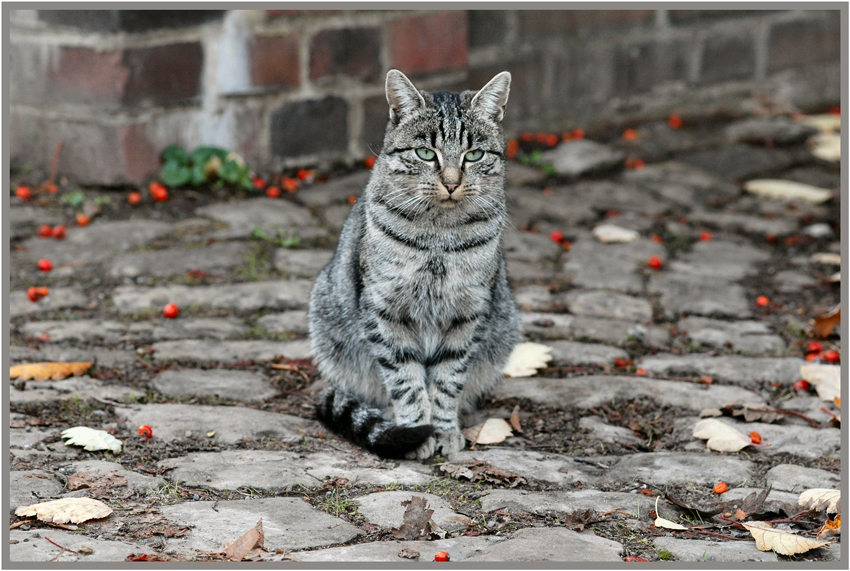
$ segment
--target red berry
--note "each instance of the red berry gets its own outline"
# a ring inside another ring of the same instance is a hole
[[[821,353],[810,353],[806,355],[805,360],[808,362],[813,362],[818,361],[821,359],[822,355]]]
[[[792,389],[796,392],[808,392],[811,388],[811,384],[807,380],[801,379],[796,382],[792,385]]]
[[[255,177],[253,180],[253,184],[256,189],[262,190],[266,188],[267,187],[267,183],[260,177]]]
[[[141,425],[138,429],[138,433],[146,438],[151,438],[152,436],[152,428],[148,425]]]
[[[364,164],[367,168],[371,169],[373,168],[376,161],[376,156],[373,155],[368,157],[364,160]]]
[[[823,351],[823,347],[821,343],[817,342],[811,342],[808,346],[806,352],[807,353],[820,353]]]
[[[564,237],[563,232],[562,232],[558,230],[555,230],[550,233],[550,240],[553,240],[552,241],[560,244],[564,241]]]
[[[651,241],[658,244],[663,243],[663,238],[657,234],[653,234],[651,237]]]
[[[54,194],[58,193],[58,186],[52,183],[47,185],[47,189],[50,194]]]
[[[506,144],[506,154],[508,158],[514,158],[519,150],[519,142],[515,139],[509,139]]]
[[[725,493],[728,489],[728,485],[724,482],[719,482],[719,483],[715,485],[713,489],[714,493],[719,494]]]
[[[279,188],[273,186],[266,189],[266,193],[267,197],[271,198],[275,198],[279,197],[281,193]]]
[[[836,363],[840,361],[840,356],[838,352],[833,350],[826,350],[822,356],[823,360],[829,363]]]
[[[37,288],[33,286],[33,287],[28,288],[27,292],[27,296],[32,302],[36,302],[38,301],[40,297],[38,294]]]
[[[628,366],[633,362],[628,359],[620,357],[614,359],[613,363],[616,367],[620,368],[624,368]]]
[[[636,130],[630,128],[624,130],[622,134],[622,138],[627,141],[633,141],[638,138],[638,134]]]
[[[52,234],[52,230],[51,226],[45,224],[39,226],[37,233],[39,237],[45,238],[49,238]]]
[[[41,286],[43,287],[36,287],[36,291],[39,297],[45,297],[49,295],[49,288],[47,287]]]
[[[651,256],[648,260],[648,264],[650,268],[658,270],[664,265],[660,257],[656,256]]]
[[[712,233],[707,231],[702,231],[699,237],[700,241],[710,241],[714,238]]]
[[[78,226],[87,226],[90,222],[90,218],[86,215],[83,213],[78,213],[76,216],[76,222]]]
[[[66,229],[63,225],[58,225],[53,228],[52,233],[53,238],[59,240],[63,240],[66,236]]]
[[[571,135],[573,139],[582,139],[585,137],[585,133],[583,129],[579,128],[577,128],[572,131]]]
[[[620,216],[620,214],[618,210],[614,209],[610,209],[606,211],[605,216],[607,218],[616,218]]]
[[[37,263],[38,268],[42,271],[47,272],[51,271],[52,267],[52,262],[48,259],[40,259]]]
[[[674,129],[677,129],[681,127],[683,123],[682,119],[677,115],[673,114],[669,116],[668,121],[669,126]]]
[[[559,140],[558,136],[554,134],[547,134],[545,140],[545,144],[550,147],[554,147],[558,144]]]
[[[768,297],[763,295],[757,297],[756,301],[756,305],[760,307],[765,307],[769,305],[770,301]]]
[[[281,182],[281,185],[286,192],[292,194],[296,192],[300,186],[297,180],[289,177],[284,177]]]
[[[519,136],[520,140],[524,142],[530,142],[534,140],[534,134],[529,132],[521,132]]]
[[[21,185],[16,188],[15,192],[15,196],[23,200],[29,200],[31,197],[31,189],[27,186]]]
[[[169,196],[168,190],[162,184],[155,183],[156,185],[155,187],[152,183],[150,190],[149,191],[152,197],[156,201],[164,201],[168,200]]]
[[[750,440],[755,444],[760,444],[762,441],[762,436],[757,432],[753,431],[748,434],[748,436],[752,439]]]
[[[163,309],[163,315],[167,318],[173,318],[177,317],[179,313],[179,309],[177,305],[173,303],[168,303]]]
[[[307,169],[298,169],[296,177],[300,180],[305,180],[309,178],[311,174],[311,172]]]
[[[128,194],[127,198],[128,202],[132,205],[136,205],[142,202],[142,195],[138,192],[132,192]]]
[[[435,556],[434,561],[449,561],[450,559],[448,552],[442,551],[435,553]]]

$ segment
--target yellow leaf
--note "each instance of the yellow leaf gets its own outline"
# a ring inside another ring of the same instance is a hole
[[[782,199],[787,200],[800,200],[817,204],[828,201],[832,196],[832,191],[806,184],[792,181],[777,179],[758,179],[749,181],[744,184],[744,189],[751,193],[768,198]]]
[[[792,555],[806,552],[815,548],[826,546],[830,542],[814,540],[788,532],[775,530],[769,522],[761,521],[740,524],[752,534],[756,542],[756,547],[761,551],[768,551],[772,550],[783,555]]]
[[[41,521],[56,523],[81,523],[93,519],[99,519],[109,516],[113,510],[101,501],[85,497],[79,498],[65,498],[17,508],[15,514],[22,517],[36,516]]]
[[[818,533],[817,538],[820,539],[837,535],[839,535],[841,530],[841,522],[840,515],[837,515],[835,520],[827,520],[825,524],[822,529]]]
[[[515,346],[502,373],[510,377],[521,377],[536,375],[536,369],[546,367],[546,363],[552,360],[551,347],[536,343],[526,342]]]
[[[840,510],[840,491],[829,489],[809,489],[800,494],[798,501],[798,505],[804,508],[818,510],[827,505],[827,513],[838,513]]]
[[[103,430],[96,430],[82,426],[79,426],[64,430],[61,434],[62,438],[68,439],[65,444],[69,446],[74,445],[83,446],[85,450],[93,451],[110,450],[116,454],[121,452],[122,445],[121,441]]]
[[[724,452],[731,452],[738,451],[753,443],[751,439],[734,428],[714,418],[708,418],[698,422],[694,427],[693,432],[694,437],[702,439],[707,439],[707,447],[712,450]]]
[[[801,366],[800,373],[802,378],[815,386],[818,396],[825,401],[833,401],[836,397],[840,398],[841,394],[840,381],[840,365],[810,364]]]
[[[92,365],[92,363],[73,362],[69,363],[57,362],[40,362],[42,363],[23,364],[10,367],[10,379],[20,378],[27,380],[43,381],[48,380],[62,380],[70,376],[79,376],[84,374]]]
[[[665,518],[660,517],[658,510],[658,501],[660,496],[656,496],[655,509],[657,516],[653,524],[657,527],[674,530],[687,530],[688,528],[674,522]]]
[[[839,134],[833,133],[823,133],[812,138],[809,142],[813,145],[811,151],[813,156],[824,161],[831,162],[839,162],[841,157],[841,138]]]
[[[490,418],[483,424],[464,429],[463,434],[474,444],[494,444],[502,442],[508,437],[513,435],[510,425],[504,419],[494,418]]]

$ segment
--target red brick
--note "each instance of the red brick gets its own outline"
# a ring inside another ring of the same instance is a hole
[[[452,12],[410,17],[391,22],[389,26],[389,35],[392,66],[405,73],[416,74],[463,68],[467,65],[468,58],[467,45],[467,12]]]
[[[118,101],[122,98],[130,71],[124,66],[123,53],[116,51],[102,53],[86,47],[61,47],[61,54],[58,65],[54,68],[48,67],[47,86],[51,91],[58,90],[65,101],[84,102]]]
[[[250,43],[249,50],[251,80],[253,85],[260,87],[297,87],[300,82],[300,73],[298,39],[297,33],[286,36],[255,36]]]
[[[201,76],[203,65],[203,48],[199,42],[185,42],[142,48],[127,49],[124,53],[124,62],[130,74],[125,90],[124,103],[131,105],[157,105],[181,102],[199,96],[201,87]]]
[[[381,71],[380,55],[381,45],[380,30],[376,28],[345,28],[320,31],[310,41],[310,77],[316,79],[338,75],[344,75],[366,79],[378,76]]]
[[[386,129],[389,118],[389,107],[385,95],[377,95],[363,100],[363,125],[361,131],[361,145],[365,151],[375,155],[379,154],[382,147]]]
[[[266,10],[265,13],[266,18],[269,19],[275,18],[281,16],[297,16],[303,14],[320,13],[333,13],[342,11],[340,10]]]
[[[608,28],[618,28],[649,23],[653,20],[653,10],[573,10],[569,11],[557,10],[529,10],[520,12],[520,27],[522,36],[529,40],[560,35],[571,35]]]
[[[829,17],[817,20],[793,21],[774,24],[770,32],[768,70],[772,71],[824,61],[839,60],[840,54],[840,12],[835,11]]]
[[[344,99],[329,96],[319,100],[292,101],[285,104],[270,115],[271,133],[270,149],[273,156],[287,158],[316,154],[323,155],[346,152],[348,145],[348,131],[347,126],[348,104]]]
[[[138,184],[146,181],[159,170],[159,153],[153,143],[149,140],[143,125],[131,124],[122,128],[119,134],[121,141],[125,164],[125,174],[128,180]]]

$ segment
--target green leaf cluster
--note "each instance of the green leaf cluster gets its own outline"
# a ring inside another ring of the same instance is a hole
[[[171,188],[189,185],[198,186],[208,183],[221,182],[236,186],[240,186],[248,190],[253,188],[250,171],[239,156],[224,149],[216,147],[199,147],[190,154],[180,146],[173,145],[166,148],[162,154],[163,165],[160,174],[161,182]]]

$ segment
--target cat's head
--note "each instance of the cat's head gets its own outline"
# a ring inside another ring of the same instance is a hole
[[[389,119],[383,149],[377,167],[388,183],[385,200],[415,216],[431,213],[429,218],[456,210],[485,210],[498,207],[504,200],[505,144],[501,125],[508,97],[511,77],[509,72],[499,73],[479,91],[465,91],[461,93],[440,92],[432,93],[418,90],[404,74],[396,70],[389,70],[386,80],[386,93],[389,106]]]

